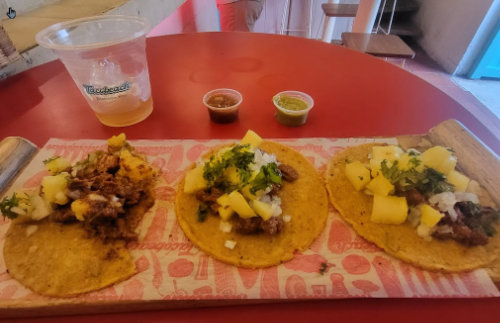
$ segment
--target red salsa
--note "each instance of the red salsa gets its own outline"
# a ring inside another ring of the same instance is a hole
[[[222,94],[215,94],[208,98],[209,99],[205,103],[214,108],[209,110],[210,119],[214,122],[219,123],[228,123],[233,121],[238,118],[238,107],[230,108],[234,106],[239,102],[235,98],[228,95]]]

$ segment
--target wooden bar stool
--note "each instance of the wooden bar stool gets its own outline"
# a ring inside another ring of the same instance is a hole
[[[321,6],[323,11],[325,15],[325,21],[322,38],[322,41],[330,43],[332,40],[333,31],[336,17],[355,17],[357,13],[358,8],[358,4],[339,4],[337,0],[331,0],[327,3],[323,3]]]
[[[387,35],[383,34],[372,34],[358,33],[344,32],[342,35],[342,39],[344,46],[358,51],[367,53],[375,56],[407,58],[414,58],[415,53],[399,36],[390,34]]]

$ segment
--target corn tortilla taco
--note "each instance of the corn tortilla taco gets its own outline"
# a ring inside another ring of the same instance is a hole
[[[328,201],[322,178],[315,169],[299,152],[278,143],[269,141],[248,141],[246,135],[240,145],[216,148],[205,156],[203,165],[199,166],[193,165],[179,185],[175,203],[177,219],[182,229],[193,244],[218,260],[241,267],[252,268],[259,268],[277,265],[292,258],[295,251],[305,250],[322,231],[326,222],[328,211]],[[225,156],[234,156],[233,151],[246,151],[251,157],[250,167],[247,180],[242,170],[236,178],[230,174],[234,168],[231,163],[225,164],[227,170],[221,171],[227,176],[221,176],[211,188],[205,182],[217,161],[224,161]],[[207,201],[209,205],[207,214],[200,220],[200,212]],[[287,177],[292,173],[293,181],[289,178],[282,181],[277,176],[272,183],[272,174]],[[193,177],[198,171],[198,181],[206,184],[193,186]],[[269,182],[262,182],[264,172],[268,175]],[[268,163],[254,162],[258,159],[268,159]],[[234,185],[227,185],[228,176]],[[215,195],[210,204],[210,194]],[[276,166],[275,170],[266,172]],[[202,177],[204,169],[206,178]],[[246,206],[241,207],[240,202]]]
[[[3,215],[13,219],[6,235],[3,252],[6,266],[10,275],[25,286],[40,294],[59,297],[68,297],[100,289],[128,278],[135,273],[135,264],[126,247],[127,243],[137,239],[136,227],[154,202],[153,190],[156,172],[147,162],[144,156],[137,153],[125,140],[125,135],[113,136],[108,142],[108,151],[96,151],[89,154],[87,158],[73,165],[63,158],[57,156],[43,162],[50,174],[44,177],[40,188],[32,191],[16,192],[10,197],[5,197],[0,204],[0,209]]]
[[[405,155],[407,168],[416,178],[425,172],[437,173],[429,169],[428,155],[401,151],[398,147],[382,148],[385,153],[391,149],[400,156],[398,162],[390,158],[381,164],[380,158],[375,155],[374,146],[379,148],[380,144],[365,144],[359,146],[349,147],[334,156],[328,164],[326,175],[327,188],[330,200],[346,222],[350,224],[358,234],[377,245],[391,255],[404,261],[425,269],[448,272],[458,272],[486,266],[494,261],[500,251],[500,234],[494,234],[500,230],[498,221],[492,221],[480,228],[482,236],[471,234],[467,237],[459,236],[455,231],[468,229],[456,223],[464,219],[465,210],[456,210],[464,205],[472,205],[467,201],[454,204],[446,211],[440,210],[435,201],[431,196],[448,196],[452,194],[466,196],[470,193],[454,191],[463,185],[462,179],[468,182],[466,176],[460,177],[454,169],[456,161],[452,156],[435,168],[447,174],[444,181],[431,185],[433,181],[417,184],[417,179],[403,180],[397,170],[404,169]],[[408,208],[403,211],[400,219],[387,219],[394,214],[392,207],[384,203],[386,198],[405,204]],[[386,191],[392,191],[389,186],[370,184],[375,178],[382,174],[393,180],[398,176],[396,187],[391,183],[393,193],[387,195]],[[400,184],[404,184],[408,190],[397,197],[393,190],[401,189]],[[449,223],[449,213],[459,213],[454,223]],[[359,167],[365,175],[360,175],[346,170]],[[498,211],[488,208],[494,216],[498,220]],[[431,193],[424,190],[423,186],[437,190]],[[435,194],[447,188],[452,191]],[[485,232],[492,235],[485,240]],[[442,149],[432,149],[436,151],[447,153]],[[408,196],[414,193],[418,198]],[[408,187],[410,181],[413,187]],[[423,165],[417,160],[424,161]],[[384,193],[388,196],[380,197]]]

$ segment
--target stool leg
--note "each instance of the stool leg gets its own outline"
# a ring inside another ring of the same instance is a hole
[[[336,19],[333,17],[325,17],[325,24],[324,22],[322,41],[325,42],[330,43],[332,39],[335,22]],[[329,0],[328,3],[339,3],[339,0]]]
[[[335,18],[329,17],[325,17],[325,22],[323,32],[322,41],[325,42],[330,43],[332,39],[334,26],[335,24]]]
[[[356,16],[353,23],[352,32],[359,33],[372,33],[372,31],[380,3],[380,0],[361,0],[358,9]]]

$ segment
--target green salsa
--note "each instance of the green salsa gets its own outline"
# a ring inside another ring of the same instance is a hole
[[[283,96],[278,99],[277,104],[284,109],[294,111],[306,110],[309,106],[302,100],[297,98],[285,96]]]
[[[280,96],[279,98],[275,98],[275,103],[282,109],[277,109],[276,113],[276,117],[279,122],[284,125],[289,126],[299,126],[305,123],[307,118],[308,112],[309,107],[306,102],[299,98],[292,97],[288,96]]]

